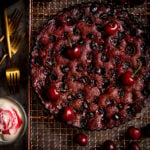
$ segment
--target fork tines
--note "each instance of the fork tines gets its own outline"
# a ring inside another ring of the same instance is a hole
[[[6,71],[6,76],[8,83],[8,85],[11,93],[12,91],[13,93],[17,91],[19,86],[20,78],[20,70],[17,68],[8,68]]]

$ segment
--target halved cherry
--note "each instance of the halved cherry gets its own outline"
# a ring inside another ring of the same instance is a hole
[[[117,21],[113,21],[113,22],[108,23],[105,28],[105,30],[107,33],[107,34],[111,35],[115,34],[118,30],[119,29],[119,25]]]
[[[52,86],[48,88],[47,92],[47,96],[50,100],[54,101],[58,99],[60,97],[60,93],[57,91],[56,86]]]
[[[65,121],[71,121],[72,120],[74,116],[74,112],[72,108],[68,106],[66,107],[65,107],[63,112],[62,119]]]
[[[68,48],[67,53],[69,57],[69,58],[74,59],[79,57],[80,55],[81,49],[80,51],[80,46],[76,46],[72,48]]]
[[[141,61],[136,71],[133,73],[129,70],[124,73],[121,77],[121,80],[124,85],[132,86],[134,83],[134,78],[137,73],[138,73],[142,66],[142,65]]]

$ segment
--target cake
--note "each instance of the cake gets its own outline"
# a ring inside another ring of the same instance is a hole
[[[110,128],[117,126],[133,118],[144,106],[149,95],[150,65],[150,53],[145,36],[144,28],[141,22],[139,22],[137,18],[130,14],[125,10],[106,4],[95,2],[89,2],[75,5],[65,9],[54,16],[52,16],[36,38],[36,42],[31,51],[31,69],[32,85],[38,96],[47,109],[58,119],[70,126],[92,130],[98,130]]]

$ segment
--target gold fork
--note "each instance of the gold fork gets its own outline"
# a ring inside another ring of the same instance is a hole
[[[10,36],[15,32],[19,24],[23,14],[24,13],[16,8],[13,12],[10,18],[9,20],[8,18],[8,24]],[[2,42],[4,40],[5,36],[6,35],[2,35],[0,38],[0,42]]]
[[[21,33],[23,32],[19,30],[17,34],[16,32],[15,34],[12,38],[11,36],[12,39],[10,44],[11,46],[11,51],[13,57],[17,52],[18,52],[19,48],[20,47],[23,40],[24,40],[25,34],[26,33]],[[0,66],[2,64],[8,55],[8,53],[5,53],[0,61]]]
[[[10,91],[13,91],[14,92],[19,83],[20,79],[20,70],[16,67],[9,67],[11,68],[7,68],[6,71],[6,78],[8,82],[9,88],[10,86]],[[11,46],[10,39],[10,35],[8,23],[7,13],[7,9],[5,9],[4,12],[5,23],[6,31],[7,45],[8,49],[8,53],[10,61],[10,63],[12,59]],[[16,43],[11,44],[14,45],[16,48],[18,44]]]

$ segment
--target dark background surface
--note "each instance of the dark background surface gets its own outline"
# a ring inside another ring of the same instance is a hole
[[[9,5],[9,7],[7,7],[8,13],[8,15],[11,15],[15,8],[17,8],[23,12],[23,16],[21,20],[20,24],[17,29],[21,30],[21,31],[26,33],[26,36],[17,54],[13,57],[13,61],[14,65],[18,67],[20,69],[21,75],[21,79],[19,91],[18,90],[15,94],[11,94],[9,90],[5,75],[5,71],[8,66],[8,61],[9,63],[8,57],[0,67],[0,97],[6,96],[10,96],[14,98],[20,102],[22,104],[26,111],[26,112],[28,116],[28,15],[29,5],[28,0],[0,0],[0,7],[1,13],[0,18],[1,16],[0,27],[0,35],[2,35],[4,26],[3,18],[2,20],[3,10],[2,5]],[[13,144],[6,146],[0,146],[0,150],[27,150],[28,148],[28,130],[26,130],[26,132],[24,136],[18,141]],[[4,53],[2,49],[4,42],[2,43],[0,43],[0,59]]]

